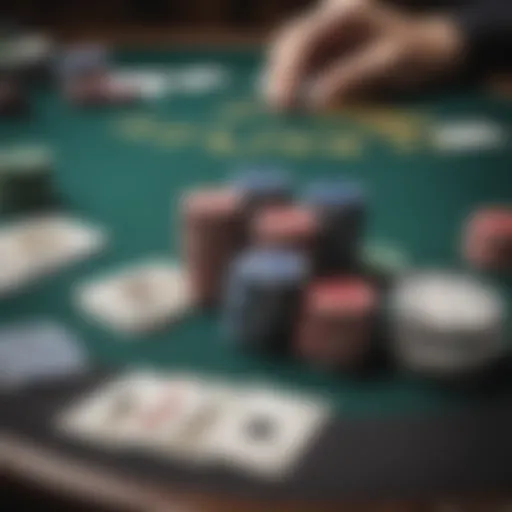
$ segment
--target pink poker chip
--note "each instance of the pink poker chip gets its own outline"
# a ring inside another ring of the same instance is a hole
[[[318,221],[313,211],[307,207],[294,205],[283,205],[277,206],[267,207],[256,215],[253,221],[251,228],[253,241],[257,244],[262,245],[272,244],[281,245],[306,245],[313,242],[318,233],[319,227]]]

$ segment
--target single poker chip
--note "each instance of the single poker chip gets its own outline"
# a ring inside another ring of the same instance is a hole
[[[311,184],[305,191],[305,201],[314,206],[324,208],[332,208],[336,209],[350,205],[358,205],[364,203],[366,199],[366,195],[364,190],[356,181],[342,180],[333,180],[331,181],[318,181]]]
[[[314,212],[309,208],[303,206],[289,205],[266,207],[255,216],[251,227],[252,235],[252,239],[255,245],[268,246],[284,246],[300,248],[307,248],[312,246],[317,238],[319,233],[319,224],[318,219]]]
[[[467,275],[442,271],[425,271],[402,279],[396,286],[390,297],[390,325],[392,333],[392,345],[397,362],[410,369],[430,374],[456,374],[480,369],[501,357],[505,350],[503,332],[505,317],[505,306],[502,298],[494,288],[480,280]]]
[[[307,260],[298,252],[292,250],[282,249],[250,249],[244,252],[234,264],[234,271],[239,274],[242,279],[259,284],[280,286],[287,283],[296,284],[303,284],[309,276],[309,266]]]
[[[307,296],[307,309],[319,314],[347,316],[365,316],[371,313],[375,308],[377,299],[375,290],[371,284],[360,278],[354,277],[342,277],[344,278],[326,279],[312,284],[309,288]]]
[[[184,197],[182,207],[185,216],[192,221],[197,220],[208,222],[213,222],[220,220],[231,219],[240,213],[241,207],[241,197],[236,191],[226,188],[218,188],[216,189],[199,189],[191,192]]]
[[[265,195],[290,196],[292,185],[290,175],[281,169],[266,167],[244,169],[239,171],[234,175],[231,181],[231,185],[234,189],[246,194]]]
[[[292,196],[292,184],[290,176],[282,170],[278,169],[261,167],[263,168],[255,168],[245,169],[236,173],[232,178],[229,185],[237,192],[241,194],[243,199],[245,212],[248,222],[250,222],[253,214],[260,208],[265,206],[285,203],[290,201]]]

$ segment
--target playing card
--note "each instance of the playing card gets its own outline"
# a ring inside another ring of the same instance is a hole
[[[207,433],[226,409],[222,405],[227,403],[228,393],[225,388],[199,379],[187,374],[170,374],[139,371],[129,373],[102,386],[75,404],[68,407],[57,419],[57,427],[68,435],[119,449],[127,449],[149,453],[155,456],[177,458],[181,461],[195,463],[209,461],[213,452]]]
[[[30,219],[19,224],[19,229],[15,234],[17,242],[30,258],[30,264],[36,274],[44,273],[89,256],[97,251],[104,245],[106,238],[103,232],[80,221],[66,216],[54,215]]]
[[[10,292],[48,273],[55,271],[61,267],[92,255],[104,245],[106,238],[103,232],[77,220],[63,216],[53,216],[35,217],[8,225],[0,230],[0,283],[0,294]]]
[[[160,328],[184,315],[191,305],[189,285],[185,276],[179,266],[163,261],[150,261],[130,268],[126,268],[105,278],[101,278],[81,286],[77,289],[76,298],[78,305],[86,314],[115,329],[126,333],[148,331]]]
[[[160,381],[153,373],[142,372],[130,372],[100,385],[97,389],[83,397],[76,403],[70,404],[56,417],[56,425],[58,429],[68,436],[75,437],[113,448],[128,447],[133,447],[133,418],[139,416],[147,405],[149,397],[154,393],[154,389],[159,386]]]
[[[80,374],[88,369],[87,356],[79,341],[74,334],[60,325],[48,320],[38,320],[20,324],[10,325],[0,330],[0,386],[6,388],[16,388],[27,385],[56,379],[68,376]]]
[[[191,376],[174,376],[167,381],[166,385],[161,391],[161,401],[157,403],[153,413],[157,414],[158,422],[153,422],[150,430],[145,430],[148,435],[146,446],[162,456],[170,456],[195,463],[206,463],[214,460],[215,448],[211,443],[210,434],[222,417],[229,412],[229,408],[237,394],[225,386],[214,382],[207,382]],[[153,420],[154,416],[148,418]]]
[[[432,132],[432,141],[433,145],[437,150],[444,151],[478,151],[498,148],[506,144],[507,138],[505,131],[500,125],[491,120],[481,119],[469,119],[463,120],[445,121],[433,127]]]
[[[229,410],[217,424],[210,435],[211,446],[215,447],[216,456],[223,462],[258,476],[277,479],[282,478],[295,469],[306,449],[314,440],[324,425],[329,415],[329,409],[324,403],[311,399],[276,392],[274,389],[254,388],[241,394]]]

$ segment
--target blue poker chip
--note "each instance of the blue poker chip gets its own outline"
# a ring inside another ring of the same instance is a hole
[[[292,335],[302,292],[309,270],[306,258],[301,254],[290,250],[272,249],[251,249],[240,255],[231,266],[225,295],[223,303],[222,326],[227,339],[239,346],[262,350],[280,351],[286,349]]]
[[[239,191],[243,194],[261,196],[269,195],[274,196],[287,196],[291,195],[292,183],[290,176],[284,170],[273,168],[263,168],[253,168],[242,171],[236,174],[232,179],[231,184],[235,190]]]
[[[321,181],[313,183],[307,188],[304,197],[306,202],[316,207],[322,207],[333,208],[350,205],[359,205],[365,201],[365,193],[361,185],[357,182],[345,180],[334,180],[330,181]]]
[[[299,252],[285,249],[251,249],[241,254],[234,264],[233,273],[242,280],[256,283],[267,284],[271,283],[277,285],[282,284],[301,283],[309,276],[309,266],[307,258]]]

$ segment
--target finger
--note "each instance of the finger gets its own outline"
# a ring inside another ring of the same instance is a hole
[[[373,43],[349,58],[338,62],[319,76],[317,78],[311,89],[309,99],[313,107],[321,107],[366,90],[378,83],[391,81],[400,61],[401,51],[400,46],[393,41],[379,41]]]
[[[298,20],[281,35],[271,50],[267,72],[267,99],[271,105],[278,107],[288,107],[292,105],[316,55],[326,43],[331,43],[334,38],[342,40],[343,32],[365,16],[361,9],[349,4],[346,9],[336,9],[336,16],[329,10],[318,10]]]

